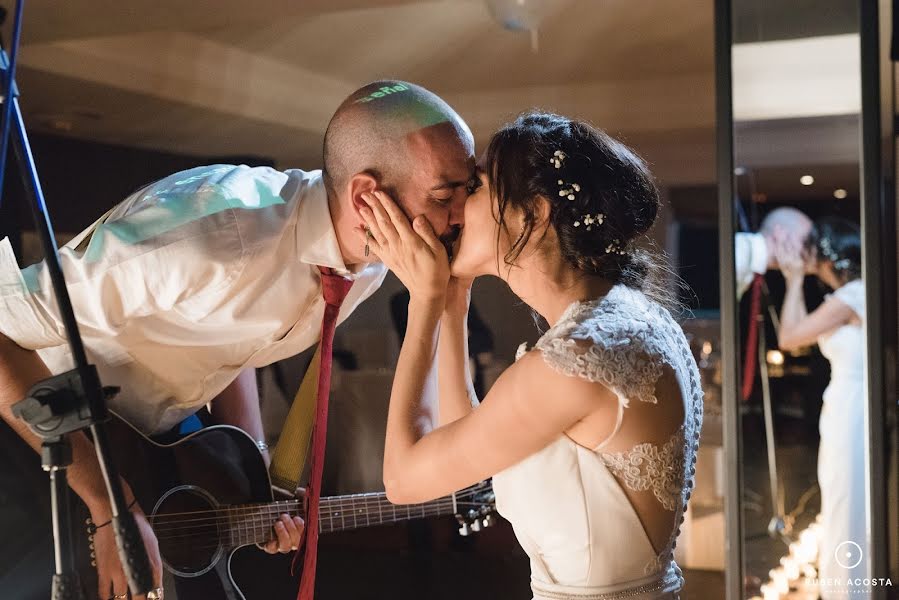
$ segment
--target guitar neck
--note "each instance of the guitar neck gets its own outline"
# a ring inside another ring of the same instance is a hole
[[[319,515],[319,529],[321,533],[349,530],[435,516],[455,514],[456,509],[454,498],[450,496],[419,504],[405,505],[396,505],[389,502],[384,493],[366,493],[320,498]],[[254,504],[230,507],[221,511],[227,517],[221,521],[219,535],[228,540],[230,546],[236,546],[267,542],[272,538],[271,527],[280,514],[302,516],[302,503],[298,499],[262,504]]]
[[[321,499],[319,511],[319,532],[332,532],[393,523],[434,516],[455,514],[455,503],[452,496],[445,497],[419,504],[405,505],[396,505],[389,502],[384,493],[367,493],[344,496],[326,497]]]

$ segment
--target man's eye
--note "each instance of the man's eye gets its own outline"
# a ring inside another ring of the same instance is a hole
[[[466,191],[468,195],[472,195],[480,188],[482,184],[479,178],[478,179],[474,179],[468,182],[466,186]]]

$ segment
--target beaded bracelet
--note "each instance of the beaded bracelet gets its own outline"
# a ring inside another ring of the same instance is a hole
[[[94,542],[94,536],[99,529],[111,524],[111,520],[108,521],[99,525],[95,525],[89,516],[86,521],[91,561],[91,566],[96,567],[96,560]],[[138,503],[136,498],[126,507],[129,511]]]

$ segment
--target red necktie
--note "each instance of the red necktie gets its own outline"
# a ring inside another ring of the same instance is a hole
[[[757,355],[758,328],[761,320],[761,294],[764,276],[756,273],[753,279],[747,338],[746,340],[744,369],[742,383],[742,401],[748,400],[752,392],[754,383]]]
[[[340,307],[354,282],[335,273],[329,268],[319,267],[321,274],[322,293],[325,303],[320,345],[320,363],[316,396],[316,411],[312,434],[310,466],[310,478],[306,491],[305,549],[301,583],[297,600],[313,600],[317,558],[319,502],[325,451],[331,371],[333,339]],[[300,553],[293,558],[295,564]]]

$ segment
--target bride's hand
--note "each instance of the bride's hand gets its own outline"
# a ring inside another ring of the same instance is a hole
[[[362,208],[360,212],[366,224],[366,228],[357,228],[356,232],[368,243],[371,249],[408,289],[412,300],[419,301],[444,301],[450,274],[447,252],[441,241],[436,236],[431,225],[424,216],[417,216],[411,225],[407,217],[386,193],[377,191],[371,194],[362,194],[369,208]]]
[[[784,277],[788,281],[800,280],[804,278],[806,270],[806,258],[803,254],[801,246],[794,241],[786,237],[782,237],[774,242],[774,253],[779,267]]]

